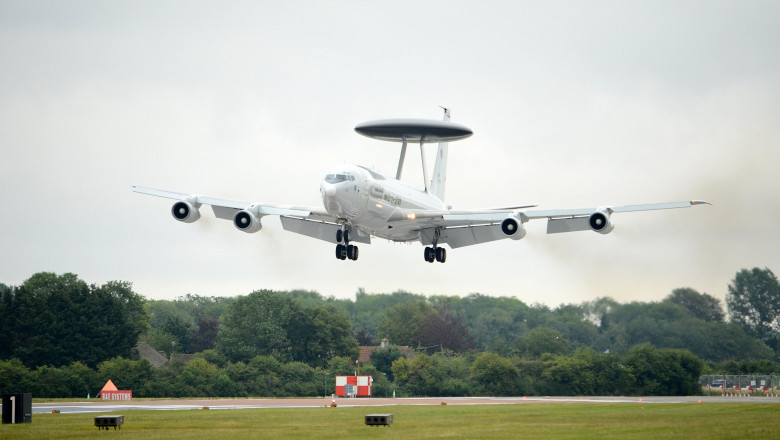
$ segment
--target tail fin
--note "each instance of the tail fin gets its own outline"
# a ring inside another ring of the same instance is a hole
[[[431,180],[430,191],[432,194],[444,202],[448,152],[448,142],[440,142],[437,152],[433,173]],[[444,108],[444,121],[449,121],[451,115],[449,109]]]

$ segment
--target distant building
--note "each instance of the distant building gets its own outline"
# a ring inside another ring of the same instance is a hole
[[[371,354],[377,350],[386,348],[390,345],[389,340],[386,338],[381,341],[381,346],[359,346],[360,353],[358,358],[361,364],[364,363],[371,363]],[[401,352],[405,357],[410,358],[414,357],[414,351],[408,346],[398,346]]]
[[[136,345],[135,349],[139,354],[142,359],[146,359],[154,367],[161,367],[168,363],[168,359],[163,352],[155,350],[152,346],[145,342],[141,342]]]
[[[161,367],[171,362],[180,362],[187,363],[194,359],[195,354],[171,354],[170,359],[166,356],[165,352],[155,350],[152,346],[144,342],[142,342],[136,345],[135,349],[139,354],[142,359],[146,359],[154,367]]]

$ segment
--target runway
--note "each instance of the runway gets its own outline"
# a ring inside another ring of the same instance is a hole
[[[127,401],[102,401],[98,399],[80,402],[46,403],[33,403],[33,414],[50,413],[56,411],[73,414],[82,413],[105,413],[135,410],[201,410],[205,408],[212,410],[278,408],[309,408],[330,406],[333,400],[338,407],[380,407],[410,405],[492,405],[515,404],[592,403],[602,403],[651,404],[664,403],[671,404],[694,403],[757,403],[780,404],[780,397],[737,397],[703,396],[635,397],[591,397],[440,397],[418,398],[330,398],[226,399],[151,400],[143,399]]]

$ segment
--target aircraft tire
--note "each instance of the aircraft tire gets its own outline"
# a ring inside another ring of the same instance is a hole
[[[341,243],[343,238],[343,230],[339,229],[336,233],[336,239],[338,243]]]
[[[345,260],[347,255],[346,256],[347,252],[346,246],[342,245],[343,244],[338,244],[336,247],[336,258],[341,260]]]
[[[441,263],[445,263],[446,261],[446,249],[442,248],[436,248],[435,251],[435,260]]]

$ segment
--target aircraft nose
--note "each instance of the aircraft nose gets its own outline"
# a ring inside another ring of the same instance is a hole
[[[324,187],[324,192],[327,197],[333,197],[336,193],[336,189],[335,185],[329,184],[325,184]]]

